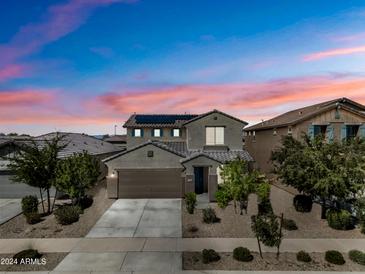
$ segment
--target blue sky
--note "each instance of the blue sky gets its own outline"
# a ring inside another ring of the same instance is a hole
[[[334,98],[346,96],[365,103],[365,1],[142,1],[104,0],[30,1],[0,1],[0,15],[4,23],[0,28],[0,131],[39,134],[55,130],[64,130],[91,133],[112,133],[114,124],[121,126],[131,112],[198,113],[217,108],[253,123],[299,106]]]

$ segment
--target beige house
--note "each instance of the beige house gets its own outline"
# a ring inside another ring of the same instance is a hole
[[[305,133],[312,137],[322,133],[328,141],[340,141],[347,138],[360,137],[365,138],[365,106],[346,98],[342,98],[290,111],[271,119],[244,129],[245,148],[256,161],[256,165],[259,169],[267,174],[271,173],[272,169],[272,164],[270,160],[271,152],[281,144],[282,136],[291,135],[295,138],[299,139]]]

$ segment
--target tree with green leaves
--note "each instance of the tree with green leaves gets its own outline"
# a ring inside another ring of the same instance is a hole
[[[236,159],[227,163],[221,167],[221,172],[220,174],[223,180],[223,184],[219,186],[219,189],[216,193],[216,197],[218,205],[222,208],[227,207],[230,201],[233,201],[235,211],[237,214],[237,204],[239,204],[241,216],[244,209],[247,214],[248,198],[251,193],[261,192],[260,195],[268,195],[270,187],[266,180],[264,175],[261,174],[257,171],[251,171],[249,170],[247,162],[239,158]]]
[[[279,179],[285,184],[292,186],[302,193],[315,197],[319,197],[322,201],[322,217],[325,218],[326,206],[328,203],[336,209],[339,209],[340,202],[344,202],[348,199],[357,197],[359,194],[364,193],[365,185],[365,146],[364,141],[359,139],[349,140],[342,142],[326,142],[322,136],[311,138],[305,135],[302,141],[298,141],[290,136],[285,137],[280,148],[272,153],[272,161],[274,162],[275,172]]]
[[[32,141],[27,145],[22,146],[14,155],[8,158],[10,162],[9,168],[14,175],[11,178],[12,181],[26,184],[33,187],[39,188],[42,201],[43,212],[45,210],[42,193],[45,190],[47,194],[47,213],[51,213],[51,208],[50,189],[54,183],[56,172],[56,168],[59,161],[58,154],[66,145],[62,140],[63,136],[56,135],[52,140],[45,140],[40,142]]]
[[[75,154],[68,158],[64,159],[58,163],[55,182],[55,186],[57,189],[66,193],[72,198],[75,204],[78,204],[82,198],[86,195],[86,191],[92,187],[97,181],[98,177],[100,174],[100,169],[98,161],[93,157],[85,151],[83,153],[79,153]]]

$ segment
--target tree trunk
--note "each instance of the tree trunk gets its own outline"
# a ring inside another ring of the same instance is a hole
[[[260,241],[258,236],[257,233],[255,233],[256,235],[257,240],[258,244],[258,245],[260,256],[263,260],[263,258],[262,251]],[[255,229],[257,232],[256,220],[255,222]]]
[[[283,216],[283,212],[281,215],[280,223],[279,234],[280,238],[280,242],[278,243],[277,250],[277,259],[279,258],[280,252],[280,248],[282,236],[282,232]]]
[[[237,214],[237,209],[236,211],[237,207],[236,200],[234,200],[234,213]]]
[[[58,194],[58,190],[56,188],[56,190],[53,203],[52,208],[51,212],[52,211],[53,213],[54,208],[57,195]]]
[[[51,208],[50,195],[50,191],[48,187],[47,189],[47,201],[48,205],[47,212],[49,215],[51,212]]]
[[[44,201],[43,200],[42,190],[40,187],[39,189],[41,200],[42,205],[43,213],[45,213]]]
[[[326,205],[326,199],[322,199],[321,212],[321,219],[326,219],[326,212],[327,208]]]

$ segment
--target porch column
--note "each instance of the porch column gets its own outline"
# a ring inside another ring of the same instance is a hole
[[[216,201],[215,194],[218,189],[218,177],[217,175],[209,174],[208,179],[208,190],[209,200],[210,202],[214,202]]]

